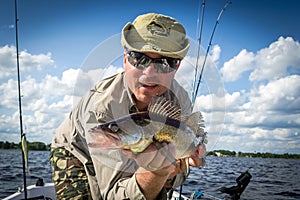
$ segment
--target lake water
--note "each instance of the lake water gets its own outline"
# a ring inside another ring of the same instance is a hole
[[[0,150],[0,198],[1,199],[11,194],[15,193],[18,189],[18,187],[23,187],[23,178],[22,159],[21,150]],[[45,182],[52,182],[52,172],[49,160],[49,151],[29,151],[28,157],[29,159],[29,173],[26,174],[27,185],[35,184],[38,178],[43,178]]]
[[[247,170],[251,173],[252,177],[251,181],[243,194],[241,199],[254,200],[260,199],[269,200],[291,200],[300,199],[300,160],[278,159],[243,158],[208,157],[207,157],[207,166],[204,168],[191,168],[191,173],[183,187],[183,194],[189,196],[193,191],[197,189],[213,195],[223,196],[216,190],[223,186],[229,187],[236,184],[235,179],[243,172]],[[22,166],[21,151],[17,150],[0,150],[0,199],[1,199],[17,191],[18,187],[22,187],[23,183]],[[29,175],[27,172],[27,185],[34,184],[38,178],[43,178],[45,182],[51,182],[51,167],[49,161],[49,151],[29,151]]]

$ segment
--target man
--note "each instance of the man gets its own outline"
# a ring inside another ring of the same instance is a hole
[[[53,176],[58,200],[71,198],[84,199],[165,199],[167,189],[174,186],[174,181],[187,167],[183,160],[177,160],[175,166],[164,152],[174,153],[174,146],[170,143],[163,143],[160,149],[154,145],[150,145],[144,152],[135,155],[129,151],[115,150],[107,151],[89,147],[88,143],[92,140],[88,133],[91,128],[102,122],[106,122],[138,111],[146,111],[153,97],[162,96],[171,100],[181,108],[181,114],[191,114],[191,105],[187,93],[174,79],[175,74],[180,65],[180,61],[185,57],[189,48],[189,43],[183,26],[173,18],[161,14],[149,13],[137,17],[133,23],[129,23],[123,28],[121,41],[125,51],[123,61],[125,71],[103,80],[83,98],[61,125],[58,129],[52,143],[51,158],[53,169]],[[205,153],[205,148],[202,144],[189,159],[189,166],[199,166],[203,164],[201,159]]]

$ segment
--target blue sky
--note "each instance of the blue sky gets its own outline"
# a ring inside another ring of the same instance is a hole
[[[300,43],[300,15],[298,11],[300,4],[297,0],[233,0],[231,5],[225,10],[215,33],[210,53],[211,62],[207,65],[215,66],[213,71],[206,68],[203,85],[210,89],[214,87],[210,94],[205,92],[205,87],[201,88],[197,101],[197,109],[201,110],[206,118],[209,141],[209,149],[225,149],[239,151],[288,153],[300,153]],[[197,19],[202,1],[186,0],[105,1],[84,0],[18,0],[19,30],[19,43],[24,125],[28,140],[50,142],[58,125],[68,113],[74,103],[73,97],[79,98],[89,86],[99,78],[94,76],[96,69],[91,69],[87,72],[84,64],[91,56],[93,52],[100,52],[97,56],[102,58],[111,51],[118,55],[122,54],[117,47],[112,50],[99,50],[104,43],[115,42],[123,26],[141,13],[156,12],[172,16],[183,24],[191,41],[195,44],[198,38]],[[0,105],[0,140],[19,142],[19,133],[16,78],[15,51],[14,0],[1,0],[0,13],[0,94],[2,101]],[[206,5],[202,41],[202,47],[206,49],[215,22],[222,7],[227,1],[207,1]],[[109,74],[121,70],[121,66],[115,62],[105,71]],[[208,80],[216,78],[221,84],[216,86]],[[74,86],[84,80],[85,87]],[[224,92],[221,96],[217,94],[221,88]],[[209,72],[216,73],[216,77]]]

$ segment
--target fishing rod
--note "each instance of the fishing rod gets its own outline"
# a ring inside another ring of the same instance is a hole
[[[200,54],[201,44],[202,35],[203,25],[204,18],[205,4],[205,0],[202,1],[201,19],[199,21],[200,13],[200,4],[199,7],[197,21],[197,30],[200,29],[199,32],[198,44],[197,51],[197,57],[196,61],[195,74],[193,83],[192,100],[192,111],[194,106],[196,94],[194,93],[195,91],[195,84],[197,80],[198,70],[198,62]],[[183,186],[181,183],[179,193],[179,199],[181,199],[182,194],[182,190]],[[187,161],[187,168],[188,170],[189,171],[189,165]],[[188,159],[185,160],[188,161]],[[188,172],[188,174],[190,173]]]
[[[198,28],[201,30],[199,32],[198,44],[197,51],[197,57],[196,61],[195,74],[193,84],[193,88],[195,88],[195,84],[197,80],[198,72],[198,63],[200,55],[201,43],[202,35],[203,23],[205,7],[205,0],[203,0],[202,3],[201,19],[199,21],[199,16],[198,14],[197,27],[197,31],[198,29]],[[196,101],[193,99],[197,96],[193,93],[195,92],[193,89],[192,98],[192,102]],[[199,27],[199,23],[200,23],[200,29]],[[199,9],[200,11],[200,8]]]
[[[233,3],[232,2],[228,2],[224,5],[219,14],[213,29],[208,46],[206,52],[203,64],[201,70],[199,79],[197,84],[196,84],[197,80],[198,70],[198,62],[200,55],[201,42],[203,25],[204,18],[205,4],[205,0],[203,0],[202,3],[202,10],[199,35],[198,44],[197,58],[196,60],[195,75],[193,84],[192,99],[192,111],[193,109],[195,104],[196,98],[201,81],[203,73],[207,58],[212,42],[213,37],[217,26],[223,13],[229,4]],[[182,184],[180,187],[179,195],[179,199],[181,199],[182,191]],[[198,29],[198,25],[197,23],[197,27]],[[200,21],[198,20],[197,20],[198,22]],[[199,19],[199,14],[198,17]],[[195,88],[196,85],[196,89]]]
[[[198,62],[200,54],[201,44],[202,35],[203,25],[204,18],[205,4],[205,0],[202,1],[201,19],[199,20],[200,15],[199,10],[200,12],[200,4],[199,7],[197,21],[197,30],[200,29],[199,32],[198,44],[197,51],[197,57],[196,61],[195,74],[193,83],[192,100],[192,111],[193,109],[196,96],[194,88],[195,88],[195,84],[197,80],[198,70]],[[183,187],[181,183],[180,188],[179,195],[179,199],[181,199],[182,193],[182,189]],[[187,162],[187,171],[185,172],[188,172],[186,178],[189,174],[189,169],[188,158],[184,160],[188,161]]]
[[[193,85],[195,86],[196,84],[196,89],[194,86],[193,91],[195,91],[191,94],[193,94],[192,99],[192,110],[194,107],[195,103],[199,87],[202,79],[203,73],[207,58],[210,48],[212,44],[213,37],[215,33],[216,28],[219,23],[221,17],[223,13],[227,7],[229,5],[233,2],[230,1],[226,3],[221,10],[216,21],[210,38],[209,42],[204,59],[201,70],[198,82],[199,83],[195,84],[197,80],[195,79]],[[196,72],[194,73],[197,73],[197,67],[199,56],[200,46],[198,46],[198,51],[196,67]],[[197,74],[195,74],[195,78],[197,76]],[[202,33],[202,30],[201,31]]]
[[[24,193],[24,198],[27,199],[27,186],[26,179],[25,160],[25,148],[24,143],[25,145],[26,141],[25,133],[23,133],[22,111],[22,106],[21,108],[22,102],[21,95],[20,76],[19,58],[19,54],[18,35],[18,20],[19,22],[18,15],[17,0],[15,0],[15,26],[16,44],[16,51],[17,69],[18,88],[18,92],[19,110],[20,128],[20,132],[22,144],[22,149],[21,147],[22,155],[22,161],[23,175]]]

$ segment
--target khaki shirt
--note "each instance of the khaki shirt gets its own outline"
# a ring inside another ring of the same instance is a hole
[[[138,185],[134,174],[137,169],[135,161],[124,156],[120,150],[108,150],[96,148],[91,148],[87,145],[92,140],[87,131],[98,124],[118,118],[133,112],[138,111],[132,99],[132,95],[127,86],[125,80],[125,73],[123,72],[103,80],[92,89],[81,100],[59,127],[52,142],[52,148],[62,147],[69,151],[82,162],[87,172],[89,183],[93,199],[145,199],[145,198]],[[183,114],[189,114],[191,107],[187,92],[174,80],[169,90],[164,95],[180,106]],[[166,199],[166,192],[162,190],[160,199]]]

